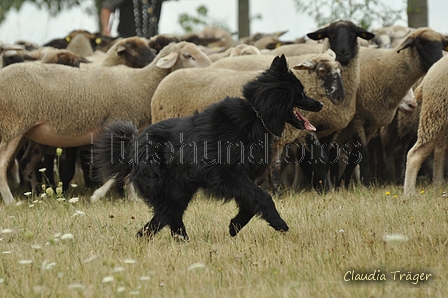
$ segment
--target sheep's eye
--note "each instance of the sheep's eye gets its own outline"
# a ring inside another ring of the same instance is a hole
[[[189,59],[193,57],[188,53],[188,52],[184,52],[183,54],[184,58]]]

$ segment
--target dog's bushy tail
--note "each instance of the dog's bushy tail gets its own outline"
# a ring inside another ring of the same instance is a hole
[[[133,140],[137,136],[138,130],[131,122],[116,121],[109,124],[104,127],[103,131],[99,133],[95,146],[94,153],[94,165],[98,167],[98,173],[101,179],[107,179],[114,178],[118,181],[123,181],[130,174],[133,162],[135,161],[131,155],[133,151],[132,147],[134,144]]]

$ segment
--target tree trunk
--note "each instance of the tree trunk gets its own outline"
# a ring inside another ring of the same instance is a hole
[[[427,27],[428,25],[428,9],[427,0],[407,0],[407,8],[408,22],[408,26],[414,28],[423,27]]]
[[[250,31],[249,12],[249,0],[238,0],[238,30],[239,38],[246,37],[250,35]]]

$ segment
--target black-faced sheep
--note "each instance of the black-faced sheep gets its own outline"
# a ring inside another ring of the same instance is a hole
[[[416,81],[426,73],[433,64],[443,57],[443,51],[448,45],[448,39],[441,34],[429,28],[419,28],[408,35],[401,45],[394,49],[378,49],[364,48],[361,52],[361,79],[356,97],[356,114],[348,126],[339,135],[337,144],[342,144],[346,140],[351,140],[360,145],[352,150],[346,169],[339,179],[339,184],[343,181],[348,185],[351,174],[357,164],[361,162],[361,173],[362,181],[365,185],[369,185],[369,153],[367,149],[367,144],[378,129],[391,123],[396,113],[397,107],[404,96]]]
[[[150,123],[150,104],[151,98],[159,82],[168,74],[174,70],[182,67],[207,66],[212,62],[193,44],[182,42],[177,44],[171,44],[161,51],[151,64],[141,69],[133,69],[125,66],[107,67],[84,70],[54,64],[15,64],[0,71],[0,106],[5,115],[0,124],[0,193],[6,204],[14,203],[14,199],[7,182],[6,170],[10,160],[23,136],[42,144],[60,147],[69,147],[90,144],[91,140],[104,124],[111,120],[124,119],[131,121],[140,127]]]
[[[422,103],[417,141],[408,153],[405,177],[404,192],[404,196],[412,196],[415,192],[415,187],[418,171],[423,161],[434,151],[434,183],[438,185],[442,184],[444,180],[444,166],[446,155],[446,150],[448,143],[448,101],[447,97],[448,91],[448,54],[431,67],[416,91],[417,100],[421,99]]]

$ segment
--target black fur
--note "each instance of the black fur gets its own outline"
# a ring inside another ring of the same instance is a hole
[[[119,180],[130,179],[143,199],[154,211],[154,217],[138,232],[137,236],[152,236],[165,226],[169,224],[173,236],[183,239],[188,238],[182,218],[185,210],[196,191],[200,188],[226,201],[235,199],[240,211],[231,221],[229,229],[232,236],[236,235],[249,221],[255,215],[259,215],[264,219],[276,230],[287,231],[288,227],[277,211],[270,195],[253,182],[266,171],[272,155],[273,134],[281,135],[286,122],[302,130],[304,124],[296,118],[293,112],[293,106],[316,112],[323,108],[321,103],[305,95],[302,84],[288,68],[285,56],[274,58],[271,67],[255,79],[245,84],[242,91],[246,99],[228,97],[199,113],[186,117],[168,119],[152,125],[137,135],[137,130],[132,124],[119,121],[106,126],[104,132],[100,134],[96,148],[96,161],[105,177],[115,177]]]

